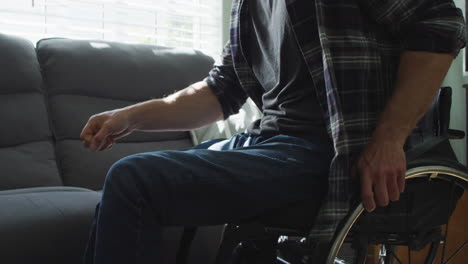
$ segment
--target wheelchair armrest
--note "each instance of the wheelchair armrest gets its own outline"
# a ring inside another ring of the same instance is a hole
[[[448,129],[448,135],[449,139],[464,139],[466,134],[465,133],[464,131],[452,129]]]
[[[430,107],[424,116],[418,123],[416,127],[408,137],[405,143],[405,149],[408,161],[411,161],[415,159],[434,148],[440,148],[440,144],[451,139],[463,139],[465,136],[465,132],[459,130],[449,129],[451,98],[452,92],[450,87],[441,87],[438,94],[434,99]],[[451,157],[455,159],[453,153],[449,153]],[[454,151],[446,151],[447,153]]]
[[[449,167],[453,166],[458,167],[458,165],[463,166],[459,163],[455,154],[452,148],[448,138],[437,138],[435,137],[430,140],[418,145],[406,152],[407,158],[407,169],[409,169],[418,166],[428,166],[432,165],[449,166]]]
[[[450,120],[450,112],[452,101],[451,102],[452,91],[450,87],[441,87],[437,95],[434,99],[431,105],[428,110],[425,114],[419,121],[415,128],[411,134],[415,136],[419,136],[423,140],[427,137],[444,137],[448,135],[449,126]]]

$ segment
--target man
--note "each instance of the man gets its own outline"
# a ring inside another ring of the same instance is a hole
[[[430,105],[453,59],[465,43],[464,19],[452,0],[234,0],[230,43],[226,46],[222,64],[214,67],[206,79],[163,99],[154,100],[92,116],[80,135],[92,152],[109,149],[116,140],[136,130],[186,130],[201,127],[226,118],[237,112],[247,97],[251,97],[264,114],[263,118],[253,123],[246,132],[222,141],[209,141],[190,150],[153,152],[130,156],[115,163],[107,175],[100,207],[96,214],[97,232],[86,252],[96,263],[153,263],[162,257],[160,236],[162,225],[194,226],[218,224],[248,218],[291,203],[314,197],[328,186],[328,192],[324,200],[318,196],[315,210],[321,210],[310,236],[321,241],[329,241],[338,223],[347,212],[352,181],[359,181],[362,200],[368,212],[397,200],[404,189],[406,162],[403,147],[407,137]]]

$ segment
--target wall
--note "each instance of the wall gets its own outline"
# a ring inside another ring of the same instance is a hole
[[[222,0],[223,2],[223,22],[224,20],[223,29],[223,43],[225,43],[228,41],[229,37],[230,20],[231,8],[232,4],[232,0]]]
[[[451,86],[453,90],[452,102],[451,121],[451,128],[466,131],[466,89],[463,88],[463,84],[468,84],[468,76],[464,76],[463,64],[464,62],[464,49],[459,55],[452,65],[443,84],[445,86]],[[459,160],[466,165],[467,163],[467,156],[466,139],[462,140],[452,140],[452,145],[456,153]],[[455,0],[456,5],[464,10],[465,10],[465,0]]]

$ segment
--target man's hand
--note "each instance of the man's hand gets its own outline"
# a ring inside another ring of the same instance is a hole
[[[117,139],[121,138],[129,134],[133,131],[130,127],[130,123],[127,116],[123,110],[113,110],[94,115],[89,120],[83,129],[80,136],[83,142],[85,147],[89,148],[92,151],[100,151],[110,149]]]
[[[364,207],[369,212],[373,211],[377,206],[387,206],[390,201],[397,201],[400,197],[400,193],[404,191],[406,168],[406,157],[402,145],[398,142],[383,138],[382,139],[374,137],[358,158],[354,168],[354,175],[360,177],[361,189],[361,196]]]

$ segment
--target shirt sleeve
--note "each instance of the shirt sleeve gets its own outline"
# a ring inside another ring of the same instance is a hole
[[[377,23],[385,26],[389,31],[397,36],[402,42],[403,46],[406,50],[434,52],[437,53],[452,53],[455,57],[466,44],[466,27],[462,12],[459,8],[457,8],[452,0],[357,0],[365,12]]]
[[[215,64],[209,73],[209,76],[204,79],[215,95],[217,96],[223,111],[224,119],[227,119],[231,115],[238,113],[243,104],[247,101],[248,96],[242,87],[235,72],[232,61],[232,56],[229,43],[227,43],[223,51],[222,62],[219,66]]]

